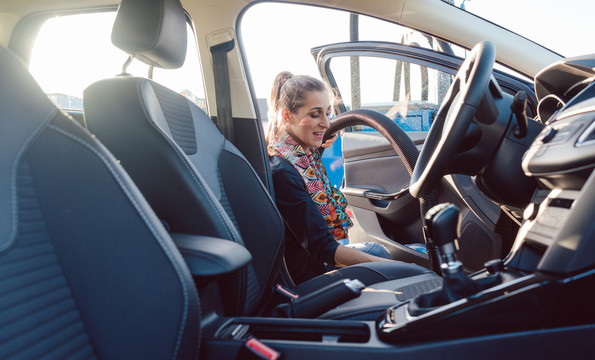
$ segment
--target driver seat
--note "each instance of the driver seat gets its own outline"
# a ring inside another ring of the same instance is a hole
[[[223,299],[227,315],[250,316],[263,314],[279,275],[283,260],[284,224],[272,198],[247,160],[221,133],[205,113],[186,98],[146,78],[120,76],[95,82],[84,91],[85,120],[89,130],[113,152],[137,184],[157,214],[172,232],[214,236],[234,241],[245,246],[253,256],[251,264],[235,273],[223,287],[228,293]],[[182,65],[186,51],[186,21],[183,9],[178,0],[145,1],[141,0],[122,0],[112,34],[113,43],[126,52],[152,66],[175,68]],[[441,278],[429,270],[417,265],[399,262],[384,262],[356,265],[331,272],[301,284],[292,290],[301,296],[343,278],[358,279],[368,286],[390,292],[368,292],[321,316],[326,318],[373,319],[389,306],[440,286]],[[141,8],[146,16],[137,16]]]
[[[57,109],[35,82],[22,62],[6,48],[0,45],[0,110],[0,236],[0,359],[197,359],[200,343],[200,304],[191,274],[169,235],[127,174],[106,149],[74,120]]]

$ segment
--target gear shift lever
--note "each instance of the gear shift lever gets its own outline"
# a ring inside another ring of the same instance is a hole
[[[479,292],[482,288],[475,281],[467,277],[463,269],[462,263],[456,259],[457,245],[457,228],[459,220],[459,209],[453,204],[446,203],[437,205],[429,210],[426,216],[428,222],[430,235],[438,251],[441,271],[443,276],[443,282],[442,289],[438,292],[430,293],[418,296],[409,305],[409,313],[415,316],[425,313],[435,307],[444,305],[458,300]]]
[[[458,239],[457,228],[459,220],[459,210],[454,204],[444,203],[434,207],[428,212],[426,217],[429,222],[431,235],[438,252],[443,276],[447,278],[452,275],[462,272],[462,263],[456,259],[456,253],[458,249],[457,237]]]

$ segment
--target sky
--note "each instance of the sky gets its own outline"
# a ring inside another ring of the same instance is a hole
[[[348,15],[329,10],[321,9],[313,12],[303,7],[280,4],[260,4],[253,7],[247,11],[241,25],[243,40],[252,74],[260,74],[252,79],[257,94],[266,94],[276,74],[281,70],[289,70],[295,73],[319,74],[309,50],[311,47],[343,41],[348,41]],[[591,19],[595,11],[595,1],[587,0],[565,0],[561,1],[549,0],[530,1],[526,0],[466,0],[465,5],[468,10],[494,21],[566,56],[572,56],[595,52],[595,43],[586,34],[595,34],[595,22]],[[398,42],[402,33],[397,30],[398,26],[373,19],[360,17],[360,40],[376,40]],[[552,23],[550,19],[552,13],[558,14],[557,21]],[[278,16],[289,13],[293,16]],[[457,0],[456,5],[460,4],[461,0]]]
[[[565,56],[574,56],[589,53],[595,53],[595,43],[590,39],[595,32],[595,23],[592,18],[595,13],[595,2],[591,0],[538,0],[534,1],[522,0],[468,0],[464,2],[467,10],[487,19],[492,20],[501,25],[541,44]],[[462,1],[456,0],[457,5]],[[495,7],[489,5],[499,4]]]
[[[296,74],[308,74],[319,76],[314,59],[310,53],[312,47],[348,40],[349,14],[321,8],[309,8],[295,5],[262,3],[251,7],[246,13],[241,23],[240,31],[257,97],[267,97],[274,77],[280,70],[289,70]],[[110,39],[110,30],[114,14],[95,14],[84,17],[70,16],[49,20],[40,33],[32,55],[30,69],[47,93],[60,92],[80,96],[84,88],[96,80],[113,76],[119,73],[127,56],[112,46]],[[490,18],[497,19],[499,23],[565,55],[571,56],[595,52],[595,44],[585,34],[595,34],[595,22],[591,18],[595,12],[595,2],[584,0],[540,0],[537,7],[533,6],[535,2],[527,0],[465,0],[466,9]],[[189,54],[185,70],[168,72],[163,77],[163,81],[177,91],[190,87],[192,92],[199,96],[204,96],[195,43],[190,42]],[[397,25],[384,23],[374,19],[360,17],[360,40],[399,41],[404,31]],[[130,71],[137,75],[145,76],[147,68],[137,61]],[[557,20],[553,22],[547,19],[551,12],[558,14]],[[489,2],[496,2],[498,6],[496,11],[487,7]],[[85,28],[101,28],[105,31],[84,31]],[[157,72],[156,80],[160,80]]]

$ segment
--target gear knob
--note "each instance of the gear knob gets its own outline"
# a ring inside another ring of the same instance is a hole
[[[431,208],[428,212],[426,218],[432,239],[439,255],[440,263],[440,269],[444,278],[442,290],[439,296],[439,303],[443,304],[447,304],[452,302],[479,292],[481,288],[477,282],[466,275],[463,268],[463,264],[455,258],[458,247],[457,240],[459,236],[457,229],[458,229],[460,214],[459,210],[454,204],[444,203]],[[426,294],[422,296],[431,296],[430,294]]]
[[[456,260],[456,253],[458,249],[458,242],[457,244],[458,233],[457,229],[459,221],[459,210],[454,204],[444,203],[433,207],[428,212],[426,216],[430,230],[430,234],[440,256],[440,263],[443,264],[454,263]]]

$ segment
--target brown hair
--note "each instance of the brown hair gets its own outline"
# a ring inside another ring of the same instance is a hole
[[[286,108],[292,113],[296,113],[298,109],[304,105],[304,100],[309,92],[316,91],[327,91],[330,97],[333,93],[325,83],[320,80],[308,75],[294,75],[287,71],[282,71],[275,78],[271,91],[268,107],[268,114],[269,124],[266,138],[267,142],[274,139],[284,127],[284,123],[279,113]]]

